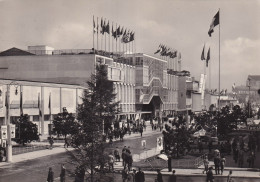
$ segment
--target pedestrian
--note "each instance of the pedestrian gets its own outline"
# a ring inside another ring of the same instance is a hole
[[[85,172],[85,170],[83,166],[80,166],[76,168],[75,182],[84,182]]]
[[[202,153],[203,147],[203,145],[201,141],[199,139],[198,145],[199,153]]]
[[[130,154],[128,156],[128,161],[127,159],[128,165],[128,170],[131,171],[132,169],[133,158],[131,154],[131,151]]]
[[[212,147],[213,146],[212,141],[209,141],[208,146],[209,153],[211,153]]]
[[[241,168],[243,167],[244,157],[244,151],[243,150],[239,150],[238,155],[238,167],[242,167]]]
[[[123,182],[127,182],[128,181],[128,177],[129,173],[127,169],[123,169],[122,172],[122,176]]]
[[[158,169],[157,170],[157,182],[163,182],[161,171]]]
[[[136,173],[136,170],[134,169],[133,168],[132,179],[133,177],[133,182],[137,182],[135,180]]]
[[[119,161],[120,163],[120,157],[118,147],[116,147],[116,149],[114,151],[115,161]]]
[[[140,167],[139,166],[139,170],[136,174],[135,178],[135,182],[145,182],[145,176],[143,170],[142,172]]]
[[[143,133],[143,128],[144,127],[140,126],[140,130],[141,138]]]
[[[172,161],[171,160],[172,158],[171,151],[169,151],[168,158],[168,170],[169,172],[172,171],[172,167],[171,163]]]
[[[203,161],[204,166],[203,175],[205,171],[206,173],[207,175],[209,162],[208,160],[208,156],[206,154]]]
[[[233,182],[232,175],[232,170],[230,170],[229,173],[227,180],[227,182]]]
[[[238,148],[235,148],[233,152],[233,158],[236,164],[238,161],[238,152],[239,154]]]
[[[220,154],[217,154],[217,155],[214,159],[215,171],[216,176],[218,174],[220,174]]]
[[[53,172],[51,167],[50,166],[48,173],[47,182],[53,182],[54,180],[54,172]]]
[[[220,161],[221,175],[223,174],[224,169],[226,161],[226,160],[223,154],[222,153]]]
[[[124,167],[125,168],[126,168],[127,162],[127,155],[128,153],[124,150],[122,153],[122,163]]]
[[[173,170],[171,175],[170,176],[168,180],[168,182],[177,182],[177,177],[175,173],[177,171]]]
[[[53,137],[50,137],[49,139],[50,149],[54,148],[53,147],[53,143],[54,143]]]
[[[65,182],[65,179],[66,169],[63,163],[61,166],[60,180],[60,182]]]
[[[210,167],[209,168],[209,172],[208,170],[207,175],[206,182],[213,182],[214,180],[214,178],[212,170],[214,168]]]
[[[129,155],[131,152],[130,151],[130,147],[129,145],[127,149],[126,147],[126,151]]]
[[[249,168],[253,168],[254,166],[255,155],[253,151],[251,152],[250,152],[247,159],[248,165]]]
[[[65,136],[64,148],[68,148],[69,144],[68,140]]]
[[[108,163],[109,167],[109,171],[112,171],[113,173],[114,169],[114,156],[112,155],[112,151],[108,156],[109,158]]]

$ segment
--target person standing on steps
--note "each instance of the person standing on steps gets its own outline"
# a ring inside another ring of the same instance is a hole
[[[49,169],[47,180],[47,182],[53,182],[54,180],[54,171],[53,173],[51,166]]]
[[[213,182],[214,180],[214,178],[212,170],[214,168],[210,167],[208,173],[207,171],[207,175],[206,182]]]
[[[157,182],[163,182],[161,171],[158,169],[157,170]]]
[[[66,169],[63,163],[61,166],[60,180],[60,182],[65,182],[65,179]]]
[[[168,182],[177,182],[177,177],[175,173],[177,171],[173,170],[171,175],[170,176],[168,180]]]
[[[140,167],[139,166],[139,170],[136,174],[135,177],[135,182],[145,182],[145,176],[143,170],[142,172]]]

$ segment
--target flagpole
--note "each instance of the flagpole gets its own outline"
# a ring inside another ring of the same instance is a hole
[[[97,51],[98,49],[98,35],[99,33],[98,30],[99,32],[98,27],[98,16],[97,19]]]
[[[105,33],[107,32],[104,32],[105,36],[105,53],[106,51],[106,34]],[[106,27],[106,25],[104,24],[105,29]],[[106,18],[105,21],[106,23]]]
[[[109,31],[108,29],[109,33],[109,36],[108,34],[109,38],[109,58],[110,56],[110,26],[108,27]]]
[[[93,16],[93,52],[95,53],[94,40],[94,33],[95,35],[94,31],[95,31],[94,23],[95,19],[94,21],[94,14]]]
[[[113,42],[114,44],[114,39],[112,39],[112,54],[114,51],[113,47],[114,48],[113,44],[114,46]],[[113,34],[114,32],[113,31],[115,30],[113,30],[111,34],[113,38]],[[113,24],[113,21],[112,24],[112,29],[114,29]]]
[[[219,103],[218,108],[220,112],[220,65],[221,67],[220,60],[220,7],[219,10]]]
[[[117,52],[117,30],[118,26],[117,28],[117,22],[116,25],[116,54]]]

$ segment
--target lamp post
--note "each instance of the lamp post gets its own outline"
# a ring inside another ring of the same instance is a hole
[[[7,123],[6,121],[7,129],[7,143],[6,147],[7,153],[6,152],[7,162],[12,162],[12,148],[11,137],[12,135],[11,130],[10,113],[10,86],[14,85],[16,89],[15,92],[16,96],[18,94],[17,87],[20,85],[17,82],[13,81],[11,83],[7,84],[6,99],[7,97],[6,102],[7,102],[6,105],[7,106],[6,109],[6,115]]]

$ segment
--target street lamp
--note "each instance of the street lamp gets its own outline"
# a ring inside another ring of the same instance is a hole
[[[7,129],[7,143],[6,147],[7,151],[6,155],[7,159],[7,162],[12,162],[12,145],[11,141],[12,135],[10,119],[10,86],[15,86],[15,92],[16,96],[18,94],[18,90],[17,89],[19,85],[17,82],[13,81],[11,83],[7,84],[6,101],[7,102],[6,105],[7,106],[6,111],[6,115],[7,123],[6,121]]]

